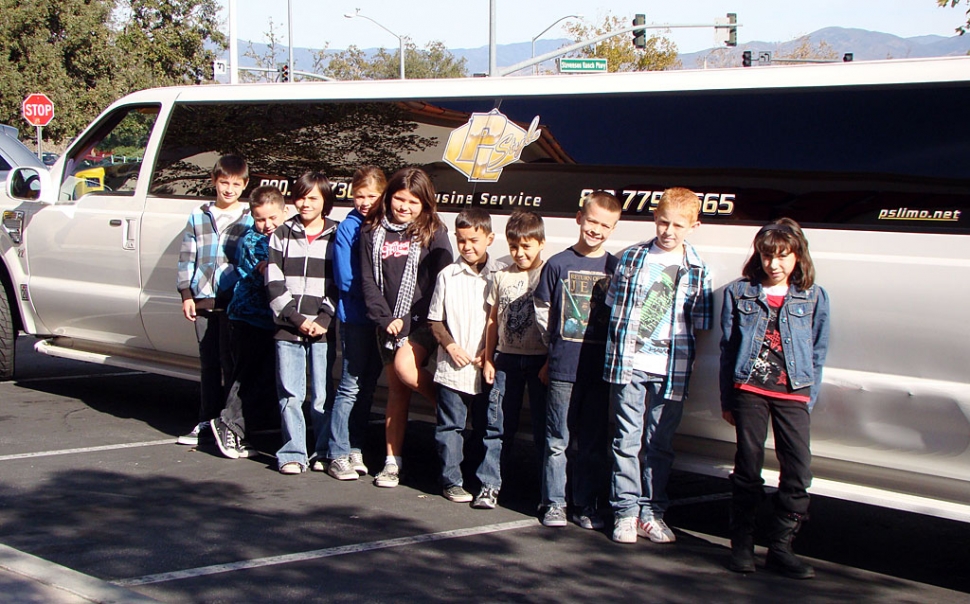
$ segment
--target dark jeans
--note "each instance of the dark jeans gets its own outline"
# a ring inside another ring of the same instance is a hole
[[[539,453],[537,460],[541,466],[541,453],[545,440],[545,409],[546,387],[539,379],[538,373],[546,361],[546,355],[524,355],[497,353],[495,363],[496,372],[493,387],[489,396],[486,433],[484,441],[485,457],[478,469],[477,475],[483,486],[501,488],[501,468],[506,467],[511,451],[511,445],[519,426],[524,394],[528,387],[534,446]]]
[[[542,504],[546,506],[566,507],[567,474],[573,505],[578,509],[597,506],[599,501],[607,498],[610,485],[610,446],[608,433],[609,411],[609,387],[599,376],[588,376],[575,382],[551,380],[547,391],[545,424],[546,436],[544,450],[542,484]]]
[[[488,405],[488,392],[473,394],[463,392],[438,384],[437,390],[438,398],[436,410],[437,422],[435,433],[437,448],[442,465],[442,486],[447,487],[454,485],[463,485],[461,466],[464,457],[463,452],[464,443],[463,432],[466,426],[469,406],[473,411],[473,423],[480,414],[474,411]],[[480,432],[480,427],[473,431]]]
[[[240,438],[246,435],[246,419],[265,418],[278,413],[278,405],[275,382],[275,354],[274,331],[260,328],[244,321],[231,321],[231,339],[233,356],[235,360],[235,374],[226,399],[225,407],[221,413],[221,418]]]
[[[761,473],[763,467],[768,423],[770,418],[774,436],[776,454],[780,468],[779,489],[775,498],[776,510],[801,514],[808,513],[809,497],[807,490],[811,483],[810,416],[806,403],[769,398],[737,389],[734,398],[733,416],[736,424],[737,448],[734,471],[731,475],[735,503],[745,507],[755,507],[764,497],[763,481]]]
[[[340,327],[342,358],[342,372],[333,402],[330,427],[329,446],[329,455],[335,458],[348,456],[353,451],[362,451],[369,421],[374,392],[383,367],[374,324],[363,325],[342,323]]]
[[[226,386],[231,383],[234,372],[234,366],[231,349],[229,320],[226,311],[213,311],[201,310],[197,313],[195,328],[199,346],[200,363],[201,401],[199,421],[206,422],[220,416],[226,400]]]

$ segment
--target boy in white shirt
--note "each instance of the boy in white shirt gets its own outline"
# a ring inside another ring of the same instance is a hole
[[[442,465],[443,496],[452,502],[465,503],[472,501],[472,496],[464,489],[460,465],[463,458],[463,431],[466,424],[468,406],[476,409],[488,402],[480,370],[485,343],[485,331],[489,313],[489,306],[486,299],[491,274],[499,268],[486,251],[494,240],[489,213],[482,208],[470,207],[461,211],[455,219],[458,259],[439,273],[428,313],[429,324],[438,343],[437,364],[434,381],[438,384],[436,442]]]

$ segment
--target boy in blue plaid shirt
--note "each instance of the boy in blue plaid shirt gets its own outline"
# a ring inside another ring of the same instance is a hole
[[[225,388],[231,380],[233,365],[230,351],[229,320],[226,312],[238,275],[234,266],[238,239],[254,225],[246,204],[239,202],[249,179],[248,165],[242,157],[227,154],[218,160],[212,170],[212,183],[216,191],[216,199],[193,210],[188,220],[179,250],[177,287],[182,299],[182,311],[186,319],[193,322],[199,344],[201,371],[201,399],[199,422],[190,433],[178,437],[177,443],[197,446],[200,434],[210,435],[209,421],[219,416],[226,401]]]
[[[604,379],[611,384],[610,398],[616,429],[612,447],[614,460],[611,495],[611,504],[615,517],[613,540],[620,543],[636,543],[638,535],[657,543],[674,543],[675,535],[662,520],[668,504],[666,489],[674,457],[672,438],[680,422],[695,353],[694,329],[709,329],[712,322],[712,294],[710,272],[693,247],[683,239],[699,226],[700,200],[696,194],[684,187],[665,190],[655,211],[656,238],[627,249],[621,256],[605,303],[612,308],[609,328]]]

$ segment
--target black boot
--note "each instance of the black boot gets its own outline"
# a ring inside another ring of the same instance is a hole
[[[731,571],[741,573],[751,573],[755,571],[754,554],[754,536],[756,507],[732,502],[730,513],[730,525],[731,555],[728,567]]]
[[[802,523],[808,516],[794,513],[776,512],[773,518],[771,527],[769,531],[769,547],[766,559],[766,568],[780,573],[790,578],[799,579],[807,579],[815,576],[814,569],[794,555],[792,548],[792,542]]]

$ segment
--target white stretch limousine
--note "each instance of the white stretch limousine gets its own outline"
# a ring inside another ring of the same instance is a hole
[[[614,191],[625,204],[621,222],[608,244],[612,252],[654,235],[651,209],[666,186],[689,186],[702,198],[703,224],[690,238],[713,269],[717,290],[738,276],[759,225],[789,215],[806,227],[820,282],[832,301],[831,345],[821,395],[813,414],[814,492],[970,521],[970,321],[957,315],[970,299],[970,145],[961,114],[970,106],[970,57],[789,67],[556,77],[184,87],[141,91],[117,101],[80,135],[51,171],[23,168],[12,174],[0,199],[3,296],[0,301],[0,371],[9,378],[13,371],[13,341],[18,329],[42,339],[37,349],[56,355],[197,379],[197,347],[191,326],[181,317],[175,270],[181,232],[191,209],[214,195],[207,173],[222,153],[241,153],[251,162],[251,187],[274,182],[285,191],[304,170],[323,170],[336,184],[339,219],[350,205],[349,178],[360,164],[376,164],[389,174],[403,165],[421,165],[433,176],[446,217],[468,203],[489,208],[500,235],[511,210],[522,207],[538,210],[547,220],[547,256],[574,242],[578,232],[574,217],[583,194],[599,188]],[[698,359],[678,443],[681,468],[726,474],[733,456],[734,431],[721,418],[717,388],[718,330],[700,337]],[[91,159],[121,147],[139,160],[91,166]],[[501,235],[492,250],[507,253]]]

